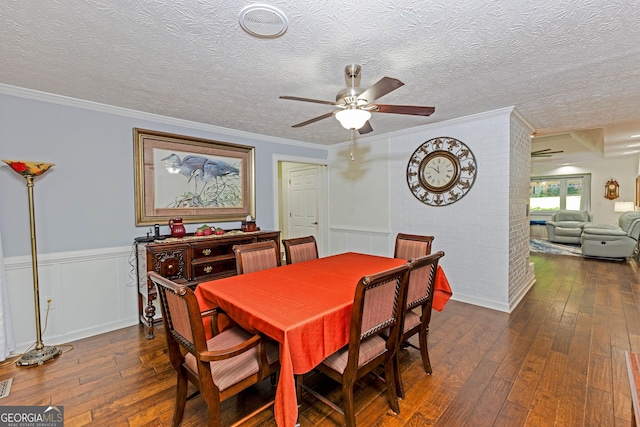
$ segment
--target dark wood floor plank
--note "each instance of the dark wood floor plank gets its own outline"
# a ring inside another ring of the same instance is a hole
[[[563,380],[563,391],[558,402],[556,416],[555,425],[562,426],[583,426],[585,413],[587,380],[587,376],[572,370],[566,370]]]
[[[500,312],[451,300],[443,312],[433,312],[429,342],[433,374],[425,374],[418,350],[410,348],[400,350],[400,365],[406,398],[400,401],[400,414],[390,412],[384,383],[368,375],[356,385],[357,425],[382,427],[421,426],[627,426],[631,426],[631,403],[624,356],[624,350],[640,351],[640,270],[637,261],[613,262],[569,256],[531,254],[531,260],[535,263],[536,283],[512,313]],[[175,375],[168,359],[163,329],[159,323],[154,340],[147,340],[143,326],[130,327],[64,345],[65,354],[42,366],[23,368],[10,364],[0,367],[0,379],[13,378],[11,394],[0,401],[1,405],[64,405],[67,427],[88,426],[168,427],[174,411]],[[223,425],[229,425],[274,396],[275,390],[267,381],[223,403]],[[344,425],[342,416],[311,397],[302,395],[300,411],[300,427]],[[182,427],[199,427],[206,424],[206,406],[199,396],[188,401]],[[320,376],[309,378],[312,384],[337,403],[342,403],[341,389],[337,384]],[[271,427],[276,425],[271,408],[246,421],[244,427]]]
[[[612,390],[611,358],[601,356],[598,354],[591,354],[589,368],[588,380],[589,388],[595,388],[602,391],[610,393]]]
[[[607,427],[614,426],[615,422],[613,412],[612,394],[595,388],[589,387],[587,391],[587,398],[585,410],[585,417],[584,424],[590,426]]]
[[[493,378],[498,365],[488,359],[484,359],[471,374],[460,391],[439,419],[438,424],[445,426],[448,425],[463,425],[466,420],[473,417],[476,408],[479,401],[483,395],[486,388]]]

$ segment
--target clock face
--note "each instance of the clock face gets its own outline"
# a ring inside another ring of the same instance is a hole
[[[445,137],[440,137],[426,141],[413,153],[407,166],[407,181],[410,189],[415,197],[423,203],[433,206],[443,206],[454,203],[464,196],[470,189],[475,181],[477,169],[474,155],[466,145],[457,139]]]
[[[453,157],[447,152],[433,152],[425,158],[421,166],[421,175],[424,185],[433,191],[442,191],[451,188],[457,180],[459,171],[457,163]]]

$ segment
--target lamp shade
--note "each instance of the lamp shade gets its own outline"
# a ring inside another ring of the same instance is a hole
[[[343,127],[347,129],[358,129],[362,128],[369,119],[371,117],[371,113],[369,111],[358,109],[345,109],[336,113],[336,117],[340,122]]]
[[[1,160],[10,166],[15,172],[25,177],[30,176],[34,177],[41,175],[54,165],[53,163],[38,162],[34,161],[14,160]]]
[[[634,203],[632,202],[627,202],[621,201],[623,202],[615,202],[614,208],[614,212],[625,212],[634,211]]]

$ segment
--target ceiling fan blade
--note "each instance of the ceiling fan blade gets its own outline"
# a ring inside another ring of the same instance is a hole
[[[550,157],[554,154],[564,153],[563,152],[562,150],[557,151],[553,151],[549,148],[545,149],[538,150],[531,152],[531,156],[534,157]]]
[[[331,101],[318,100],[314,99],[306,98],[291,96],[280,96],[279,99],[293,100],[305,102],[309,102],[322,104],[331,105],[336,105],[336,103]]]
[[[358,96],[358,99],[366,100],[367,103],[370,103],[379,98],[404,85],[404,83],[397,79],[388,77],[384,77],[381,79]]]
[[[367,121],[364,125],[364,126],[359,129],[358,130],[359,134],[361,134],[361,135],[369,133],[373,131],[373,130],[369,121]]]
[[[296,128],[302,127],[307,125],[335,115],[337,111],[333,111],[317,117],[311,119],[294,125],[291,127]]]
[[[369,107],[374,107],[371,111],[383,113],[388,113],[403,114],[412,115],[427,116],[431,115],[435,111],[434,107],[419,106],[397,105],[380,104],[376,104]]]

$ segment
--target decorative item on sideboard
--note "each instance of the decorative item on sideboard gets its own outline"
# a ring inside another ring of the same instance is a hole
[[[175,219],[170,219],[168,224],[170,228],[172,237],[180,238],[184,236],[186,234],[186,230],[183,224],[182,219],[183,218],[173,218]]]
[[[252,232],[259,231],[259,229],[256,225],[256,224],[255,220],[252,220],[252,218],[249,214],[246,218],[246,220],[242,222],[241,230],[245,232]]]

